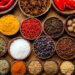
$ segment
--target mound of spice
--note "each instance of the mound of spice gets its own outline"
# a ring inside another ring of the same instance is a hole
[[[30,62],[30,64],[28,65],[28,69],[31,74],[34,75],[40,74],[42,70],[42,66],[39,61],[34,61]]]
[[[26,66],[24,62],[20,61],[18,61],[14,62],[11,66],[11,71],[12,75],[24,75],[26,72]]]
[[[0,75],[5,75],[9,72],[10,66],[9,62],[8,61],[4,59],[0,59]]]
[[[44,24],[44,31],[45,33],[53,38],[57,38],[61,36],[63,32],[64,28],[63,26],[63,22],[59,19],[55,17],[51,17],[47,19]]]
[[[27,14],[28,15],[33,16],[37,16],[41,15],[47,11],[50,5],[50,0],[20,0],[20,6],[23,12]]]
[[[67,61],[66,61],[62,63],[60,67],[61,73],[65,75],[72,75],[74,71],[75,68],[73,64],[71,63],[73,62]]]
[[[13,15],[6,15],[2,17],[1,16],[0,23],[0,32],[4,34],[5,35],[9,35],[7,36],[13,35],[17,33],[19,29],[19,22],[17,18]]]
[[[58,55],[59,56],[63,59],[68,60],[75,58],[75,39],[68,37],[64,37],[59,40],[58,41],[56,45],[56,52]]]
[[[0,37],[0,57],[4,55],[6,53],[7,49],[6,46],[7,48],[7,43],[5,38],[1,36]]]
[[[58,66],[56,62],[52,61],[46,61],[44,65],[44,71],[49,75],[53,75],[57,74],[58,70]]]
[[[25,20],[24,21],[21,26],[21,32],[24,37],[28,39],[32,40],[36,38],[41,34],[42,28],[41,24],[37,19],[33,18],[29,18]]]
[[[50,57],[54,54],[55,50],[54,42],[53,41],[50,37],[43,36],[39,37],[36,41],[35,39],[34,46],[34,51],[38,57],[42,59],[46,59]]]
[[[26,58],[30,55],[31,49],[30,43],[26,40],[22,38],[18,38],[20,37],[13,39],[10,44],[9,47],[9,54],[15,59],[22,60]]]

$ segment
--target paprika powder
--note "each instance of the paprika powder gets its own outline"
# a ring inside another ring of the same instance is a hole
[[[21,32],[24,37],[31,40],[35,39],[41,34],[42,28],[41,24],[37,19],[33,18],[29,18],[25,20],[24,21],[21,26]]]

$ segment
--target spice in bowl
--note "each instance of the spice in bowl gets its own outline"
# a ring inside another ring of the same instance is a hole
[[[8,53],[9,51],[9,53],[14,59],[21,60],[25,59],[30,55],[31,51],[31,47],[29,41],[26,40],[20,37],[18,37],[14,39],[10,42],[9,49]]]
[[[74,72],[75,67],[74,66],[72,63],[73,62],[67,61],[65,61],[61,64],[60,69],[62,74],[67,75],[72,75]]]
[[[21,34],[26,38],[31,40],[35,39],[41,34],[42,30],[42,25],[41,24],[37,19],[33,18],[29,18],[25,20],[24,21],[21,26]]]
[[[25,15],[30,16],[37,16],[37,17],[42,15],[48,11],[51,5],[51,4],[50,0],[20,0],[19,2],[19,6],[21,10]]]
[[[24,75],[26,72],[26,66],[24,62],[22,61],[18,61],[14,62],[11,66],[11,71],[12,75]]]
[[[37,75],[41,73],[42,71],[42,66],[39,61],[31,61],[29,65],[28,64],[28,69],[30,73],[30,74],[35,75]]]
[[[70,37],[64,37],[60,39],[59,39],[56,45],[56,52],[58,55],[59,56],[63,59],[67,60],[74,59],[75,57],[75,39],[74,39]]]
[[[0,18],[0,32],[3,34],[8,36],[13,35],[17,33],[19,29],[19,22],[17,18],[13,15],[6,15]]]
[[[44,30],[45,34],[46,34],[52,37],[53,38],[57,38],[61,36],[63,34],[64,30],[63,22],[59,19],[55,17],[51,17],[47,19],[44,23]]]
[[[42,36],[40,37],[39,38],[35,40],[34,45],[34,51],[39,58],[44,59],[50,58],[54,53],[55,51],[55,46],[53,41],[50,37]]]
[[[44,71],[49,75],[56,75],[58,71],[58,66],[56,62],[52,61],[46,61],[44,65]]]
[[[0,36],[0,57],[4,55],[6,53],[7,49],[7,43],[5,37]]]
[[[4,59],[0,59],[0,75],[5,75],[9,72],[10,66],[9,62],[8,61]]]

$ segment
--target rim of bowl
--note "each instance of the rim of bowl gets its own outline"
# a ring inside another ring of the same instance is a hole
[[[20,9],[23,14],[29,17],[31,16],[32,17],[39,17],[43,15],[48,12],[51,7],[51,0],[49,0],[50,3],[45,12],[39,15],[35,16],[30,15],[25,13],[21,7],[20,4],[20,0],[18,2],[18,4]]]
[[[16,60],[20,61],[26,59],[30,56],[32,50],[31,47],[32,49],[30,42],[27,40],[21,37],[17,37],[9,41],[8,48],[8,52],[11,57]],[[30,45],[30,52],[29,53],[25,58],[21,59],[17,59],[11,55],[10,50],[10,46],[13,41],[17,40],[18,39],[23,39],[27,41]]]
[[[18,1],[19,0],[15,0],[14,4],[7,9],[3,11],[0,11],[0,15],[5,14],[9,12],[13,9],[14,9],[14,8],[16,5]]]
[[[25,20],[21,23],[20,28],[20,32],[23,37],[28,40],[34,40],[39,37],[40,37],[42,32],[43,28],[41,21],[36,18],[31,17],[24,19]],[[37,37],[32,39],[25,37],[21,31],[21,27],[24,21],[28,19],[30,19],[31,18],[35,19],[40,23],[41,27],[41,32],[40,33]]]
[[[41,60],[32,60],[28,63],[27,68],[28,72],[32,75],[37,75],[41,74],[43,70],[43,66],[41,62],[39,61]],[[34,74],[30,73],[28,66],[29,66],[31,62],[34,62],[32,61],[37,61],[41,64],[42,68],[41,67],[41,72],[40,72],[36,74]]]
[[[65,23],[64,28],[65,26],[65,32],[66,30],[67,34],[73,37],[75,37],[75,33],[72,32],[72,33],[68,31],[67,26],[67,24],[68,20],[74,17],[75,17],[74,13],[73,15],[68,16]]]
[[[63,35],[64,31],[64,24],[62,20],[57,17],[49,17],[46,19],[45,20],[43,23],[43,32],[47,35],[53,38],[54,39],[58,38]],[[55,18],[61,21],[63,25],[63,30],[62,31],[58,36],[54,37],[53,37],[46,33],[45,28],[45,22],[50,18]]]
[[[67,60],[71,60],[75,58],[75,54],[73,57],[69,58],[68,59],[59,55],[57,51],[57,45],[59,42],[60,41],[63,39],[65,39],[65,38],[74,40],[74,39],[68,36],[67,36],[60,38],[57,42],[55,47],[56,53],[61,59]]]
[[[63,15],[70,15],[75,13],[74,9],[73,11],[71,10],[73,12],[68,13],[70,12],[66,12],[66,13],[62,11],[57,8],[54,2],[54,0],[52,0],[52,6],[56,9],[54,10],[58,10],[56,11]]]
[[[35,54],[38,58],[43,59],[43,60],[51,58],[55,53],[56,49],[55,51],[55,43],[53,39],[49,36],[47,36],[43,35],[45,36],[40,36],[39,38],[42,37],[46,37],[50,38],[54,45],[54,50],[53,54],[49,56],[44,58],[45,57],[41,57],[36,54],[34,47],[35,42],[38,38],[35,40],[33,44],[33,50]]]
[[[8,44],[7,39],[5,36],[0,35],[0,37],[4,39],[6,45],[5,52],[1,55],[0,56],[1,57],[5,55],[8,50],[7,48]]]
[[[19,27],[17,31],[13,34],[9,35],[7,35],[1,32],[3,35],[7,36],[11,37],[9,36],[14,36],[15,35],[19,32],[20,28],[20,23],[17,17],[13,15],[18,21],[19,23]],[[13,14],[11,14],[7,14],[7,15],[4,16],[11,15]]]

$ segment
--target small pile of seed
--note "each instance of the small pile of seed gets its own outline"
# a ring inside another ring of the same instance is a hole
[[[53,38],[56,38],[62,35],[64,27],[63,29],[63,22],[59,19],[55,17],[50,17],[52,18],[48,18],[45,22],[44,25],[44,29],[45,33]]]
[[[3,56],[6,52],[6,42],[4,38],[2,37],[0,37],[0,56]]]
[[[75,32],[75,18],[68,20],[67,25],[68,31],[71,32]]]
[[[7,60],[3,59],[1,59],[0,62],[0,75],[5,75],[9,72],[10,66]]]
[[[28,66],[29,71],[30,73],[35,75],[41,73],[42,69],[42,66],[39,61],[32,61]]]
[[[62,58],[67,60],[75,58],[75,39],[68,37],[64,37],[59,40],[58,41],[56,47],[56,51],[58,55]]]
[[[43,37],[39,37],[34,43],[34,50],[36,54],[37,54],[39,58],[44,59],[51,57],[54,53],[55,52],[54,47],[54,43],[52,39],[48,37],[44,36]]]
[[[26,14],[34,16],[40,15],[44,13],[47,9],[49,7],[50,1],[51,0],[20,0],[20,4],[22,9]]]

